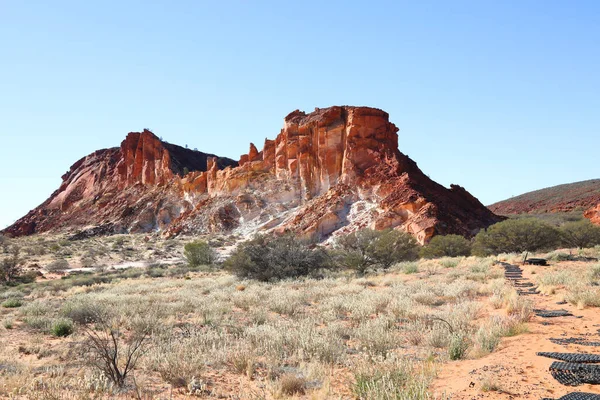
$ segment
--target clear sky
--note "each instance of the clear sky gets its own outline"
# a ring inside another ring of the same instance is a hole
[[[166,141],[237,159],[248,150],[249,141],[261,147],[266,137],[274,138],[281,128],[284,116],[296,109],[306,110],[333,105],[366,105],[385,109],[400,130],[399,149],[415,160],[426,174],[445,186],[457,182],[486,204],[546,186],[600,177],[598,166],[600,143],[600,2],[594,1],[355,1],[29,1],[0,0],[0,229],[44,201],[61,183],[60,177],[78,159],[97,149],[118,146],[128,132],[149,128]]]

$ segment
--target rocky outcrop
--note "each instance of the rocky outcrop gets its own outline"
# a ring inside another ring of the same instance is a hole
[[[61,186],[47,201],[5,230],[8,235],[19,236],[50,231],[62,231],[103,227],[99,231],[106,233],[139,232],[164,229],[185,210],[191,207],[184,199],[180,179],[184,172],[196,173],[206,171],[209,159],[220,167],[237,166],[237,161],[187,149],[164,142],[147,129],[142,132],[130,132],[119,148],[99,150],[77,161],[63,177]]]
[[[387,112],[374,108],[342,106],[316,110],[309,114],[296,110],[285,117],[283,128],[274,140],[266,139],[260,152],[253,143],[238,162],[186,149],[163,142],[150,132],[130,133],[119,148],[99,151],[77,162],[65,176],[60,189],[46,202],[7,230],[14,235],[92,226],[102,226],[114,231],[129,232],[158,230],[167,235],[187,233],[233,232],[245,235],[261,231],[293,231],[302,236],[323,239],[366,227],[400,229],[413,233],[422,244],[435,234],[456,233],[469,236],[500,219],[460,186],[445,188],[429,179],[412,160],[398,151],[398,128],[389,121]]]
[[[599,225],[600,225],[600,203],[597,204],[597,205],[589,209],[584,212],[584,217],[588,219],[593,223]]]

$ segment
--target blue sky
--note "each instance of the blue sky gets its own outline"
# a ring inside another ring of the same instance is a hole
[[[61,184],[60,176],[79,158],[99,148],[118,146],[128,132],[149,128],[167,141],[238,159],[252,141],[260,147],[266,137],[274,138],[281,128],[284,115],[296,109],[311,110],[332,105],[366,105],[385,109],[400,130],[399,149],[415,160],[426,174],[445,186],[457,182],[486,204],[546,186],[600,177],[598,171],[600,140],[600,3],[595,1],[331,1],[324,2],[250,1],[0,1],[0,228],[9,224],[46,199]]]

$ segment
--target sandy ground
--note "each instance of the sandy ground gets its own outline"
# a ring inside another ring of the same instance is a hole
[[[526,399],[557,398],[572,392],[586,392],[600,394],[600,386],[586,385],[575,387],[567,387],[554,380],[549,371],[549,367],[554,360],[536,355],[537,352],[560,352],[600,354],[600,347],[572,345],[565,346],[552,343],[550,338],[587,336],[591,340],[600,342],[600,311],[596,308],[589,308],[581,310],[570,304],[555,304],[562,299],[558,292],[556,295],[545,296],[541,294],[527,296],[535,302],[535,308],[551,310],[565,309],[573,313],[574,317],[543,318],[535,316],[529,324],[529,332],[515,337],[503,338],[498,350],[480,359],[456,361],[443,365],[438,377],[433,386],[433,392],[438,396],[455,400],[488,399]],[[523,266],[523,278],[535,281],[532,272],[544,267]],[[481,388],[486,382],[495,384],[500,389],[484,392]]]

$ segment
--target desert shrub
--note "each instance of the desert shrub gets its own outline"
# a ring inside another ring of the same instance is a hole
[[[572,259],[572,255],[568,253],[562,252],[557,250],[547,254],[545,258],[546,258],[553,261],[566,261]]]
[[[326,252],[318,247],[313,248],[303,241],[289,234],[284,236],[274,237],[264,235],[256,237],[239,245],[225,262],[224,268],[240,277],[268,281],[309,275],[329,266],[329,258]]]
[[[494,255],[502,253],[533,251],[551,249],[559,244],[560,238],[558,230],[554,227],[548,224],[533,218],[525,219],[510,219],[495,224],[486,229],[481,231],[476,235],[473,247],[473,254],[480,256]]]
[[[195,376],[198,377],[205,367],[205,355],[201,350],[202,346],[201,339],[202,332],[191,330],[184,336],[168,335],[158,341],[149,354],[149,362],[151,369],[159,373],[162,379],[175,387],[184,387],[188,385]]]
[[[382,231],[376,231],[369,229],[364,229],[341,237],[336,241],[337,256],[338,260],[341,265],[355,270],[361,274],[365,273],[368,269],[374,266],[379,266],[386,269],[396,262],[414,260],[418,258],[418,251],[419,247],[414,237],[407,233],[390,229]]]
[[[281,389],[282,394],[289,396],[296,395],[301,395],[305,393],[306,380],[302,377],[292,374],[287,373],[280,377],[279,382]]]
[[[184,246],[184,255],[188,263],[191,267],[195,267],[203,265],[209,265],[213,264],[216,260],[216,254],[215,250],[211,248],[209,244],[203,241],[196,241],[188,243]]]
[[[406,274],[411,274],[420,272],[419,271],[418,262],[409,261],[411,262],[402,262],[398,264],[397,265],[400,270]]]
[[[588,277],[590,281],[595,282],[600,281],[600,264],[596,264],[592,266],[591,266],[588,271]]]
[[[165,268],[157,267],[147,267],[145,271],[146,276],[153,278],[155,278],[164,277],[166,272]]]
[[[574,222],[570,222],[565,224],[559,228],[560,235],[564,243],[569,246],[580,248],[580,249],[592,247],[600,244],[600,227],[592,224],[588,219]]]
[[[18,290],[8,290],[6,291],[0,291],[0,300],[4,300],[12,298],[17,298],[21,299],[24,297],[24,293]],[[0,289],[1,290],[1,286]]]
[[[484,354],[488,354],[493,352],[496,349],[500,342],[501,336],[501,331],[497,328],[493,326],[480,326],[476,334],[476,341],[480,351]]]
[[[45,268],[48,272],[52,272],[63,271],[69,269],[69,264],[67,260],[63,259],[59,259],[55,261],[46,266]]]
[[[86,338],[80,345],[80,349],[86,360],[92,368],[101,373],[119,388],[124,387],[128,376],[135,368],[139,360],[149,349],[150,337],[152,326],[147,319],[148,315],[141,315],[135,318],[126,318],[110,311],[105,306],[102,312],[96,313],[94,325],[82,325],[82,330]]]
[[[459,235],[439,235],[433,237],[427,245],[421,248],[420,253],[421,257],[426,258],[453,257],[469,256],[471,252],[471,244],[469,240]]]
[[[533,305],[531,300],[523,298],[523,296],[519,296],[514,289],[507,297],[505,301],[507,313],[514,318],[517,322],[527,322],[532,318],[533,314]]]
[[[23,304],[21,299],[15,298],[10,298],[2,302],[2,307],[7,308],[15,308],[23,306],[21,305]]]
[[[466,334],[462,332],[456,332],[451,334],[448,350],[448,355],[451,360],[459,360],[465,358],[466,355],[471,344]]]
[[[8,330],[12,329],[14,325],[14,321],[12,319],[8,318],[3,320],[3,324],[4,328]]]
[[[62,318],[54,321],[51,326],[50,331],[54,336],[59,337],[64,337],[68,336],[73,333],[74,328],[72,320]]]
[[[588,307],[600,307],[600,288],[596,287],[592,287],[580,285],[576,287],[571,288],[565,299],[565,300],[581,309]]]
[[[101,315],[102,311],[102,305],[95,302],[85,297],[76,297],[66,301],[63,305],[60,314],[79,324],[87,324],[96,322],[98,315]]]
[[[361,400],[376,400],[405,399],[424,400],[430,398],[427,388],[433,377],[435,372],[428,366],[407,360],[397,360],[389,362],[360,366],[355,368],[353,372],[355,381],[353,389],[355,398]]]
[[[25,324],[32,329],[44,332],[48,332],[51,327],[53,322],[52,318],[45,316],[29,316],[24,318]]]
[[[15,246],[11,251],[9,256],[5,257],[0,263],[0,281],[9,282],[14,280],[18,277],[21,272],[22,268],[22,260],[20,257],[20,248]]]

